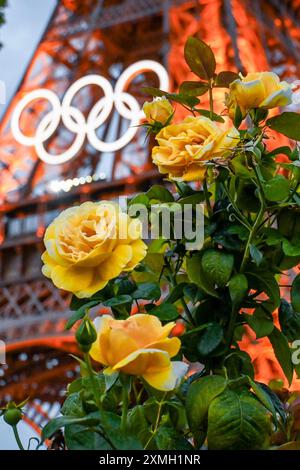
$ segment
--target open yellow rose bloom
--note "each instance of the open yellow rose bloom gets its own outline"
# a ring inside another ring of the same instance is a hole
[[[108,315],[97,317],[94,322],[97,332],[97,338],[90,351],[91,358],[107,367],[103,372],[107,374],[119,371],[129,375],[140,376],[154,388],[164,391],[173,390],[178,384],[187,371],[188,365],[180,361],[170,361],[178,353],[181,343],[177,337],[169,338],[168,336],[176,323],[169,323],[163,326],[157,317],[147,314],[136,314],[125,320],[116,320]]]
[[[46,250],[42,256],[43,266],[42,271],[44,275],[50,278],[57,287],[71,292],[80,298],[89,297],[104,287],[112,279],[120,275],[122,271],[132,270],[146,255],[147,246],[141,239],[142,226],[140,220],[130,218],[126,213],[122,212],[119,206],[115,203],[103,201],[98,203],[90,202],[64,210],[47,228],[44,239]]]
[[[157,134],[156,138],[158,145],[153,148],[152,153],[153,162],[158,166],[160,172],[164,174],[168,174],[168,178],[179,181],[195,181],[203,180],[205,176],[207,167],[207,162],[213,158],[220,157],[225,158],[238,143],[239,135],[238,131],[233,127],[229,129],[219,126],[213,121],[203,116],[199,117],[194,117],[188,116],[181,123],[169,125],[165,127]]]
[[[290,104],[292,96],[292,90],[291,85],[284,81],[280,81],[279,77],[274,72],[257,72],[251,73],[234,81],[230,84],[230,91],[226,98],[226,104],[228,108],[230,116],[233,118],[237,104],[239,106],[243,117],[245,116],[250,109],[259,108],[269,109]]]

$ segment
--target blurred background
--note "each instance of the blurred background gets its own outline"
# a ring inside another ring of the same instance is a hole
[[[27,94],[40,88],[53,91],[61,102],[68,88],[80,78],[93,74],[105,77],[114,89],[120,75],[130,66],[138,61],[151,60],[163,65],[169,75],[169,89],[176,91],[180,81],[194,79],[183,60],[183,47],[187,37],[195,35],[210,44],[214,51],[219,69],[246,72],[272,70],[285,80],[294,84],[295,98],[289,109],[297,110],[300,60],[300,0],[42,0],[0,0],[1,23],[0,78],[5,88],[1,87],[0,124],[0,338],[6,345],[6,364],[0,366],[0,405],[12,399],[19,402],[30,396],[26,409],[25,422],[21,423],[23,440],[27,442],[29,436],[38,435],[41,426],[58,412],[66,386],[78,373],[76,362],[66,353],[75,351],[72,333],[66,332],[64,326],[69,314],[69,295],[54,288],[50,281],[42,277],[40,257],[43,250],[43,235],[48,224],[62,209],[75,203],[123,196],[147,189],[150,184],[161,180],[151,163],[144,128],[138,128],[130,140],[118,147],[102,145],[100,150],[88,139],[80,139],[80,117],[74,110],[69,123],[59,120],[50,133],[51,121],[56,119],[49,100],[40,97],[27,103],[19,113],[18,124],[22,140],[12,132],[12,119],[20,102]],[[117,141],[130,129],[130,118],[112,106],[95,131],[96,140],[112,144]],[[146,98],[140,91],[143,86],[159,86],[158,74],[142,68],[124,81],[123,89],[141,105]],[[105,91],[92,83],[76,91],[71,103],[86,121],[92,108],[105,95]],[[279,373],[267,348],[264,356],[257,354],[256,366],[263,379]],[[0,449],[16,448],[9,430],[0,419]],[[50,134],[42,142],[38,131]],[[104,100],[97,113],[104,111]],[[220,112],[223,107],[220,89]],[[208,107],[203,99],[200,107]]]

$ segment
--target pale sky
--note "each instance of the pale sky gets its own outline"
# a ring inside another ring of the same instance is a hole
[[[46,26],[50,16],[56,3],[56,0],[8,0],[8,6],[5,11],[6,20],[6,24],[0,28],[0,41],[3,43],[3,47],[0,51],[0,80],[5,81],[6,91],[6,103],[12,97],[17,87]],[[4,423],[2,418],[0,418],[0,450],[13,449],[17,449],[12,430],[9,426]],[[35,434],[26,424],[22,423],[19,425],[21,437],[27,447],[28,439]],[[0,116],[4,113],[5,106],[0,104]]]
[[[6,88],[6,102],[8,103],[16,89],[24,73],[38,43],[44,31],[54,7],[56,4],[56,0],[8,0],[8,6],[5,10],[6,22],[0,29],[0,40],[3,44],[3,48],[0,51],[0,80],[4,81]],[[3,113],[6,106],[0,105],[0,117]]]

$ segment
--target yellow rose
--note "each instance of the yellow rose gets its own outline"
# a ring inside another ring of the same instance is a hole
[[[153,162],[158,166],[160,172],[164,174],[168,174],[168,178],[179,181],[186,181],[203,180],[206,172],[206,163],[213,158],[218,157],[226,157],[230,152],[238,143],[239,133],[235,128],[227,129],[221,128],[217,124],[206,117],[189,117],[185,118],[183,122],[166,126],[157,134],[156,138],[158,145],[153,148],[152,153]]]
[[[155,122],[159,122],[165,124],[174,113],[174,109],[170,103],[164,96],[160,98],[156,98],[151,102],[145,102],[143,106],[143,110],[147,120],[151,125]]]
[[[107,314],[95,319],[94,324],[97,331],[97,339],[90,350],[90,354],[93,359],[106,367],[104,373],[109,374],[118,371],[129,375],[140,376],[154,388],[164,391],[173,390],[187,371],[188,367],[185,363],[178,361],[170,361],[179,351],[181,342],[177,337],[169,338],[168,336],[175,325],[174,321],[163,326],[158,318],[148,314],[136,314],[125,320],[116,320]]]
[[[110,202],[105,201],[97,203],[87,201],[81,205],[64,210],[47,228],[44,239],[46,250],[42,256],[43,265],[42,270],[44,275],[50,278],[57,287],[71,292],[80,298],[89,297],[102,288],[112,279],[118,276],[121,272],[133,269],[146,255],[146,245],[141,239],[142,224],[138,219],[133,219],[123,212],[117,204]]]
[[[226,97],[225,103],[228,108],[230,117],[233,117],[235,112],[236,104],[240,107],[243,118],[250,109],[259,108],[270,109],[275,107],[289,105],[292,101],[292,87],[285,81],[280,82],[279,78],[275,73],[269,72],[258,72],[256,73],[250,73],[243,77],[233,81],[230,85],[230,89],[229,93]]]

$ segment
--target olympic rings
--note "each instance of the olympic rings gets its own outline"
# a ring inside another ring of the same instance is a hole
[[[167,71],[162,65],[155,61],[149,60],[142,60],[131,65],[125,69],[118,79],[114,89],[109,81],[104,77],[94,74],[83,77],[74,82],[65,93],[61,103],[58,97],[53,91],[46,89],[38,89],[28,93],[18,102],[12,114],[11,123],[11,130],[16,141],[25,146],[34,146],[38,157],[47,164],[61,164],[70,160],[80,151],[86,138],[95,149],[101,152],[113,152],[126,146],[133,138],[137,131],[140,120],[144,115],[135,97],[124,91],[129,83],[138,75],[148,71],[155,72],[159,79],[159,88],[169,91],[169,80]],[[19,125],[21,114],[29,103],[38,99],[47,99],[53,108],[40,120],[34,136],[27,136],[21,130]],[[113,142],[105,142],[98,137],[97,131],[107,120],[114,107],[120,116],[129,121],[129,125],[124,134]],[[61,120],[66,128],[77,136],[69,148],[59,155],[55,155],[48,153],[44,146],[44,142],[50,138],[56,131]],[[102,89],[104,96],[94,104],[87,117],[78,109],[73,106],[72,102],[75,96],[80,90],[89,85],[95,85]]]

